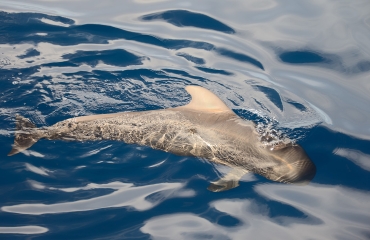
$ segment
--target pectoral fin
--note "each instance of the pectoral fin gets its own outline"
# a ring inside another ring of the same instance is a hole
[[[215,182],[211,182],[207,189],[213,192],[219,192],[228,190],[239,186],[239,181],[243,175],[244,175],[248,172],[246,170],[238,169],[239,168],[234,168],[227,174]]]

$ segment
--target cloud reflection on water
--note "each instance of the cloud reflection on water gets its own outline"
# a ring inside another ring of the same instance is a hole
[[[1,233],[6,234],[13,234],[11,233],[18,234],[39,234],[43,233],[48,232],[48,229],[44,227],[37,226],[33,226],[29,225],[31,226],[26,226],[8,227],[0,227],[0,235]]]
[[[56,1],[35,0],[32,4],[22,0],[0,2],[1,8],[23,13],[8,14],[14,16],[21,16],[16,23],[5,28],[2,38],[0,64],[3,74],[2,114],[7,117],[4,124],[13,130],[13,116],[15,112],[26,112],[40,125],[55,123],[58,117],[123,110],[137,110],[155,107],[173,107],[190,100],[182,87],[190,84],[205,85],[215,92],[233,109],[246,114],[245,108],[253,113],[270,112],[269,117],[276,117],[282,127],[294,128],[311,126],[323,120],[329,129],[364,139],[369,139],[368,121],[370,114],[368,107],[370,86],[368,81],[370,44],[368,0],[334,0],[312,1],[276,0],[268,1],[253,0],[217,1],[136,1],[128,3],[116,0],[98,1]],[[156,208],[141,230],[156,239],[197,239],[202,238],[225,239],[243,239],[247,237],[260,239],[329,239],[369,238],[368,224],[370,220],[369,192],[354,190],[345,187],[313,184],[303,187],[289,185],[271,184],[255,186],[256,193],[266,199],[267,204],[256,194],[246,196],[241,188],[223,195],[230,198],[236,191],[237,197],[250,199],[219,199],[221,195],[214,195],[204,203],[205,208],[238,220],[236,225],[226,226],[206,212],[199,215],[193,213],[201,208],[202,196],[194,199],[195,209],[176,207],[175,212],[158,212]],[[47,221],[43,216],[35,216],[43,225],[46,221],[50,229],[59,224],[60,215],[50,216],[54,214],[117,207],[132,207],[138,210],[149,209],[172,196],[192,197],[194,192],[180,190],[181,183],[164,183],[137,187],[127,183],[92,184],[77,188],[52,188],[33,181],[32,187],[38,191],[52,191],[74,197],[74,192],[89,191],[99,188],[111,189],[111,193],[89,199],[48,204],[17,200],[20,205],[13,205],[14,195],[9,195],[11,202],[1,210],[13,213],[38,215],[49,213]],[[201,13],[230,27],[235,34],[201,29],[200,23],[192,23],[180,28],[163,21],[141,21],[140,16],[162,12],[169,9],[181,9],[188,12]],[[316,182],[322,181],[322,175],[337,176],[333,181],[348,186],[365,188],[367,175],[346,175],[340,172],[344,167],[344,161],[337,168],[333,166],[316,178]],[[344,146],[340,145],[333,153],[350,160],[365,170],[369,170],[369,156],[348,145],[349,139]],[[25,178],[42,177],[49,180],[54,174],[32,159],[33,164],[25,163]],[[334,135],[328,134],[322,139],[308,143],[326,145],[311,149],[311,154],[325,155],[329,146],[331,155]],[[23,227],[0,227],[0,231],[24,231]],[[44,157],[41,153],[30,150],[24,153],[29,157]],[[96,155],[101,149],[83,152],[83,157]],[[39,227],[27,226],[26,232],[44,231]],[[110,236],[119,230],[115,228],[105,232]],[[93,175],[88,167],[81,172]],[[133,57],[129,64],[122,57]],[[289,211],[277,211],[281,207],[286,207]],[[90,165],[84,161],[78,168]],[[17,214],[8,214],[20,221]],[[18,179],[19,175],[5,175]],[[96,217],[89,211],[89,219]],[[3,135],[11,131],[0,130]],[[316,156],[315,164],[322,160]],[[334,163],[327,160],[322,165]],[[75,178],[84,178],[83,173]],[[21,197],[21,189],[17,193]]]
[[[178,190],[184,185],[180,183],[161,183],[143,186],[134,186],[130,183],[113,182],[106,184],[90,184],[85,187],[77,188],[48,188],[51,190],[58,190],[66,192],[73,192],[81,190],[85,190],[103,188],[113,189],[116,190],[111,193],[101,196],[89,199],[51,204],[45,204],[41,203],[33,204],[22,204],[10,206],[5,206],[1,207],[1,211],[23,214],[37,215],[44,214],[66,213],[92,210],[116,207],[132,207],[139,211],[143,211],[151,208],[158,204],[162,201],[170,197],[176,196],[180,196],[184,197],[193,195],[193,192],[186,191],[178,192]],[[152,194],[156,194],[154,201],[148,199]]]
[[[254,199],[228,199],[218,200],[210,203],[210,208],[226,214],[240,221],[236,226],[224,226],[213,219],[205,218],[189,213],[180,213],[160,216],[149,219],[140,230],[145,233],[150,234],[153,239],[194,239],[201,238],[224,239],[246,239],[246,236],[255,239],[271,239],[272,234],[276,239],[365,239],[370,233],[368,226],[370,219],[369,203],[370,197],[368,193],[338,186],[312,184],[304,187],[300,186],[277,184],[261,184],[255,186],[255,191],[269,201],[273,201],[290,206],[303,213],[306,217],[283,216],[274,216],[270,213],[274,205],[269,204],[270,208]]]
[[[370,155],[361,152],[361,151],[353,149],[340,148],[336,148],[333,153],[339,156],[346,158],[350,160],[360,167],[365,170],[370,171]]]

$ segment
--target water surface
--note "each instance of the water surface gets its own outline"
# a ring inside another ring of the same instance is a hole
[[[0,95],[0,141],[2,146],[0,154],[0,239],[243,239],[247,236],[258,239],[368,239],[370,216],[370,126],[370,94],[370,4],[366,1],[296,1],[284,0],[262,1],[150,1],[121,2],[116,0],[102,1],[14,1],[0,2],[0,80],[2,88]],[[16,113],[29,118],[39,126],[47,126],[71,117],[92,114],[159,109],[184,105],[191,99],[183,88],[188,85],[203,86],[217,94],[239,116],[268,128],[274,128],[301,144],[317,167],[317,174],[308,186],[298,186],[272,182],[258,175],[249,174],[244,177],[239,187],[226,192],[214,193],[206,189],[210,183],[229,170],[201,159],[182,157],[141,146],[112,141],[90,142],[69,142],[41,140],[28,150],[12,157],[6,157],[13,141]]]

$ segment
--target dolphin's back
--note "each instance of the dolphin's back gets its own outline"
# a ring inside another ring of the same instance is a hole
[[[275,181],[286,182],[299,182],[311,180],[317,170],[302,148],[297,145],[283,145],[275,149],[270,149],[263,144],[252,122],[243,120],[230,109],[216,95],[204,88],[193,86],[186,87],[192,98],[189,104],[174,108],[140,112],[125,112],[109,114],[85,116],[69,119],[59,122],[52,126],[38,129],[27,119],[17,115],[16,122],[17,129],[13,148],[8,155],[13,155],[28,148],[41,138],[52,139],[88,141],[89,140],[114,140],[123,141],[130,144],[134,143],[184,156],[194,156],[239,169],[243,173],[251,171],[257,173]]]

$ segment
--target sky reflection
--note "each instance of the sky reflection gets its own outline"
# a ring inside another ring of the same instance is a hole
[[[172,65],[181,65],[186,72],[219,82],[225,82],[246,87],[243,83],[251,75],[254,81],[266,82],[265,74],[275,90],[292,92],[325,114],[317,113],[332,120],[327,127],[363,139],[369,139],[370,131],[363,120],[369,118],[369,112],[365,103],[370,101],[368,94],[369,86],[366,81],[370,68],[370,37],[368,14],[369,2],[364,0],[346,1],[340,2],[329,0],[318,2],[296,2],[289,0],[278,0],[261,3],[257,1],[238,1],[214,3],[209,1],[195,2],[191,1],[184,5],[175,1],[153,2],[148,3],[132,2],[120,9],[121,3],[116,0],[110,0],[103,3],[92,1],[91,5],[99,8],[88,6],[85,1],[76,1],[65,4],[60,1],[35,1],[31,4],[16,0],[1,2],[0,7],[5,10],[32,11],[50,15],[32,15],[32,31],[24,38],[35,42],[35,46],[28,44],[17,44],[17,55],[13,54],[4,43],[1,47],[7,55],[2,59],[6,68],[15,67],[7,65],[16,62],[16,67],[29,67],[35,76],[50,76],[55,77],[68,72],[90,72],[96,69],[112,71],[131,69],[135,66],[131,64],[127,69],[120,56],[137,55],[137,63],[149,68],[159,70]],[[201,29],[202,25],[192,21],[193,14],[209,21],[217,21],[218,31]],[[64,59],[63,63],[69,65],[52,68],[46,65],[46,59],[61,62],[62,56],[76,56],[78,50],[85,58]],[[283,115],[275,110],[271,113],[280,121],[287,119],[299,122],[288,109]],[[259,109],[252,102],[236,102],[235,107]],[[87,59],[86,54],[101,51],[102,59]],[[311,125],[321,121],[305,113],[306,122]],[[112,62],[103,60],[113,55],[121,61]],[[224,33],[222,29],[229,26],[235,34]],[[173,15],[179,11],[185,15],[180,20]],[[248,92],[242,98],[253,97],[254,93]],[[77,13],[75,9],[84,9],[83,14]],[[122,47],[136,52],[123,52]],[[181,54],[178,50],[186,49],[186,55]],[[55,17],[55,12],[64,17]],[[148,21],[143,21],[143,16],[147,16]],[[63,48],[57,45],[72,45]],[[111,43],[117,40],[118,46]],[[157,21],[158,17],[166,21]],[[325,86],[325,82],[330,82],[329,86]],[[8,30],[15,30],[15,25]],[[17,34],[22,31],[16,31],[12,34]],[[204,49],[205,54],[198,51]]]
[[[339,156],[344,157],[350,160],[360,167],[365,170],[370,171],[370,155],[361,152],[361,151],[353,149],[340,148],[336,148],[333,153]]]
[[[83,190],[103,188],[114,189],[112,193],[94,198],[69,202],[50,204],[22,204],[10,206],[5,206],[1,207],[1,211],[23,214],[29,214],[33,215],[48,214],[64,213],[84,211],[116,207],[131,207],[139,211],[143,211],[151,208],[169,197],[177,196],[176,194],[183,196],[190,196],[194,194],[191,192],[176,192],[184,185],[179,183],[164,183],[142,186],[133,186],[133,184],[117,182],[113,182],[108,184],[89,184],[88,186],[80,188],[64,188],[60,189],[54,188],[48,188],[52,190],[58,190],[68,192]],[[158,194],[154,201],[150,201],[146,198],[154,193]],[[36,187],[40,189],[40,185]]]
[[[142,1],[96,0],[48,0],[7,0],[0,3],[0,33],[0,63],[2,90],[0,97],[0,110],[3,127],[0,131],[3,145],[9,148],[13,141],[15,113],[23,114],[40,126],[47,126],[69,117],[110,112],[147,110],[180,106],[189,102],[190,96],[183,90],[186,85],[201,85],[215,93],[241,117],[257,122],[273,124],[300,143],[319,168],[312,184],[303,187],[280,184],[261,184],[269,181],[257,175],[245,174],[240,187],[217,195],[206,191],[208,183],[229,170],[198,163],[196,159],[191,160],[141,147],[124,148],[119,142],[79,144],[43,141],[11,159],[3,158],[0,170],[2,199],[0,233],[39,234],[48,239],[71,239],[84,233],[85,238],[131,238],[125,233],[132,231],[141,237],[144,232],[154,239],[303,239],[368,239],[370,235],[369,181],[370,159],[368,144],[370,139],[369,119],[370,85],[370,0],[333,0],[311,1],[281,0],[180,1],[170,0]],[[115,211],[123,207],[136,211]],[[124,177],[135,184],[120,182]],[[191,190],[183,190],[185,184],[191,185]],[[137,174],[136,168],[145,169]],[[112,218],[112,212],[119,212]]]
[[[271,235],[275,239],[365,239],[370,233],[368,226],[370,219],[370,208],[368,204],[370,198],[369,193],[338,186],[312,184],[304,187],[300,186],[277,184],[262,184],[254,186],[255,191],[270,201],[276,201],[291,206],[304,214],[305,218],[281,215],[274,216],[271,212],[275,205],[269,206],[252,199],[228,199],[218,200],[211,203],[209,207],[239,220],[239,224],[235,226],[224,226],[213,219],[206,218],[189,213],[182,213],[159,216],[148,220],[141,229],[142,232],[150,234],[153,239],[194,239],[201,238],[224,239],[243,239],[247,236],[254,239],[271,239]]]
[[[48,230],[47,228],[38,226],[19,226],[17,227],[0,227],[0,234],[21,234],[39,234],[47,232]]]

